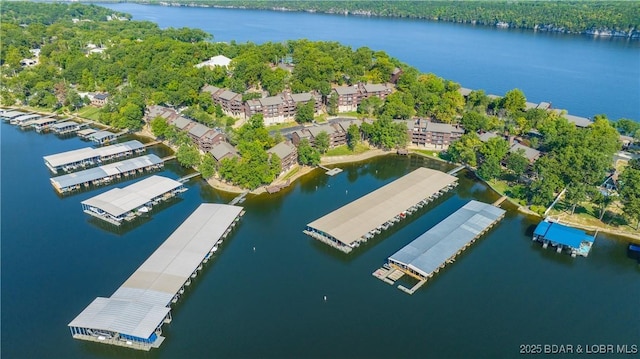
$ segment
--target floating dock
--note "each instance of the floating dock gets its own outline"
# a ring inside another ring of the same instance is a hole
[[[125,142],[98,148],[93,148],[89,147],[60,153],[43,157],[46,166],[54,173],[58,173],[59,171],[70,172],[80,169],[97,165],[106,162],[118,159],[142,154],[146,151],[146,147],[140,142],[135,140]]]
[[[138,217],[151,211],[155,205],[175,197],[187,190],[181,182],[166,177],[154,175],[123,188],[115,188],[96,196],[81,202],[82,206],[84,212],[92,216],[118,226],[127,221],[131,221]]]
[[[15,125],[19,125],[28,121],[34,120],[40,118],[41,116],[37,114],[26,114],[20,116],[14,117],[10,119],[10,123]]]
[[[476,201],[471,201],[388,258],[387,264],[372,274],[387,283],[392,284],[403,275],[406,274],[418,280],[417,284],[410,289],[399,284],[398,288],[407,293],[412,294],[449,263],[453,263],[455,258],[504,217],[506,211],[490,204]]]
[[[73,121],[66,121],[53,124],[48,128],[57,135],[62,136],[75,133],[81,129],[83,125]]]
[[[596,235],[592,236],[588,235],[584,231],[544,219],[546,220],[540,222],[534,231],[532,240],[540,242],[545,249],[550,245],[556,248],[556,252],[560,253],[566,250],[573,257],[579,256],[587,257],[595,240]]]
[[[164,340],[162,333],[162,325],[171,321],[171,304],[176,303],[189,285],[222,242],[228,235],[244,213],[242,207],[219,204],[201,204],[166,240],[109,298],[98,297],[75,318],[68,325],[73,338],[147,351],[160,346]]]
[[[436,170],[425,168],[418,168],[412,172],[332,212],[309,224],[303,232],[313,238],[344,252],[349,253],[356,247],[400,221],[456,186],[458,178]]]
[[[56,177],[49,178],[55,190],[61,194],[67,194],[71,192],[92,186],[98,186],[111,183],[113,181],[134,176],[142,173],[157,170],[163,168],[164,162],[157,155],[152,154],[129,159],[119,162],[109,164],[98,167]]]
[[[27,114],[21,111],[15,111],[9,110],[11,111],[6,111],[1,114],[0,117],[1,117],[3,121],[8,122],[20,116],[26,115]]]
[[[100,145],[106,144],[115,140],[120,136],[125,134],[129,131],[125,130],[118,133],[114,133],[106,130],[102,130],[100,131],[96,131],[88,135],[86,138]]]
[[[89,140],[89,136],[98,131],[92,128],[89,128],[85,129],[77,131],[77,136],[84,140]]]
[[[34,128],[37,132],[41,132],[49,130],[49,128],[57,122],[61,121],[60,120],[53,117],[46,117],[44,118],[36,119],[30,123],[30,126]]]

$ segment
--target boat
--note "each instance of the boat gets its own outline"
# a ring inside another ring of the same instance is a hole
[[[147,213],[151,210],[146,206],[143,206],[138,209],[138,212],[143,213]]]

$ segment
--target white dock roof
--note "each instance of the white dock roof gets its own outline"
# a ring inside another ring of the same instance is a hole
[[[116,154],[133,150],[136,150],[145,147],[142,143],[136,140],[133,140],[99,148],[98,149],[90,147],[73,150],[46,156],[43,157],[44,161],[53,167],[58,167],[87,160],[93,158],[97,158]]]
[[[307,226],[328,234],[344,244],[349,245],[359,240],[363,235],[388,221],[418,203],[457,181],[456,177],[436,170],[425,168],[418,168],[412,172],[316,220]]]
[[[170,311],[168,306],[175,295],[198,267],[204,258],[242,211],[242,207],[220,204],[203,204],[198,207],[110,298],[97,298],[74,319],[67,326],[111,331],[148,339]]]
[[[88,199],[82,202],[83,205],[95,207],[100,209],[105,212],[117,217],[140,207],[151,201],[153,199],[182,186],[182,183],[166,177],[154,175],[123,188],[115,188],[101,194]]]
[[[391,256],[389,260],[405,265],[425,277],[433,272],[465,246],[504,215],[504,210],[486,203],[475,201],[471,201]]]

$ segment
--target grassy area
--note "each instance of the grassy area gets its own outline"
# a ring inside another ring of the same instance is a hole
[[[294,121],[293,122],[289,122],[272,125],[271,125],[265,128],[270,132],[273,131],[279,131],[283,129],[294,127],[298,125],[298,123]]]
[[[292,177],[297,173],[299,172],[301,167],[299,166],[296,167],[287,173],[283,179],[284,180],[290,179]]]
[[[99,119],[99,113],[100,109],[95,107],[90,106],[86,106],[84,107],[78,111],[78,116],[80,117],[89,119],[94,121],[98,121]]]
[[[366,144],[358,143],[353,151],[349,149],[347,145],[338,146],[334,148],[328,150],[325,154],[325,156],[337,156],[354,155],[363,153],[371,149]]]
[[[439,151],[430,150],[422,149],[413,149],[415,150],[410,150],[427,156],[434,157],[438,157],[438,155]]]

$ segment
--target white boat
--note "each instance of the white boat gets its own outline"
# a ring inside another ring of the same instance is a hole
[[[148,207],[144,206],[143,206],[138,209],[138,212],[143,213],[148,213],[150,211]]]

